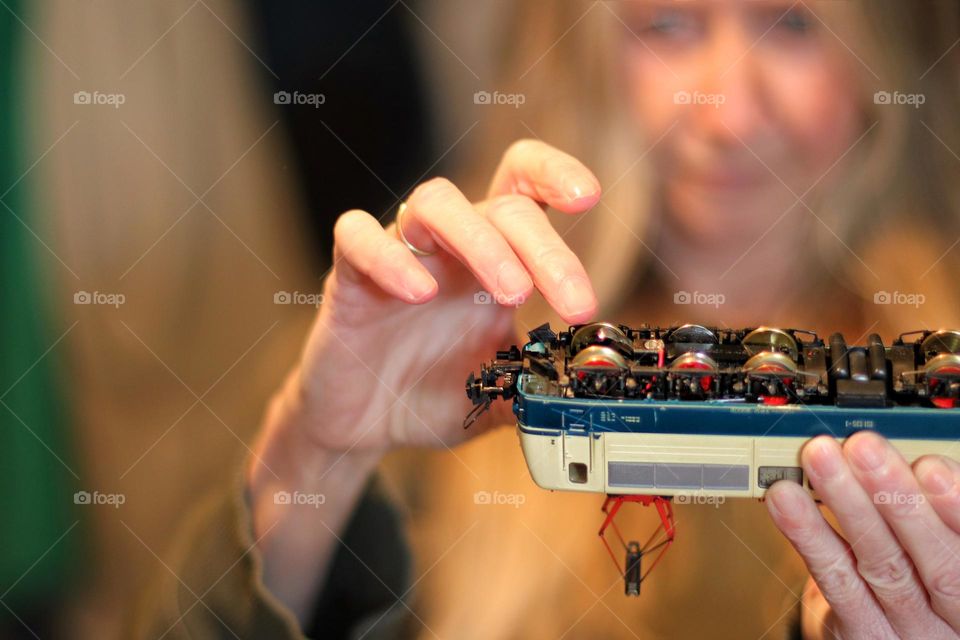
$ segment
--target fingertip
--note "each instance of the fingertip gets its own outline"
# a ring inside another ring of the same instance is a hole
[[[557,310],[565,321],[576,324],[588,321],[596,314],[598,307],[598,301],[589,278],[585,273],[573,273],[564,277],[556,293],[557,297]]]
[[[802,447],[800,455],[801,464],[813,480],[822,480],[837,474],[840,469],[843,457],[839,446],[834,438],[828,435],[820,435],[810,440]]]
[[[590,307],[575,313],[568,313],[564,311],[561,311],[561,316],[564,320],[566,322],[571,325],[582,324],[592,321],[595,317],[598,309],[596,304],[590,305]]]
[[[405,301],[412,304],[422,304],[427,302],[434,298],[438,292],[439,286],[436,280],[424,268],[423,271],[414,271],[407,276],[404,291],[406,299]]]
[[[944,495],[951,491],[957,482],[957,477],[941,456],[931,455],[918,459],[914,466],[915,473],[921,486],[929,495],[936,496]]]
[[[830,435],[823,434],[810,439],[803,445],[800,452],[801,460],[803,460],[811,455],[815,455],[825,450],[837,441]]]
[[[502,293],[496,297],[496,300],[501,306],[517,308],[523,305],[533,294],[535,287],[531,279],[529,286],[523,288],[519,293],[510,294]]]
[[[888,457],[888,445],[885,438],[869,430],[863,430],[852,435],[844,442],[843,451],[845,456],[850,462],[863,471],[872,471],[877,469],[885,463]]]
[[[812,500],[803,487],[790,480],[779,480],[768,489],[765,495],[765,502],[769,511],[779,526],[783,524],[796,524],[798,520],[802,518],[805,512],[807,500]]]
[[[574,215],[588,211],[594,207],[600,202],[602,195],[599,184],[593,190],[582,192],[579,190],[575,193],[569,193],[565,199],[552,199],[548,204],[562,213]]]

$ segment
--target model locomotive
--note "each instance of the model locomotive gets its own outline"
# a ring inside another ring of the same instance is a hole
[[[673,539],[671,497],[693,502],[703,496],[760,497],[777,479],[793,480],[809,488],[798,459],[803,444],[815,435],[830,434],[842,439],[859,430],[871,429],[888,438],[910,463],[921,455],[960,452],[960,330],[927,330],[902,335],[886,346],[878,334],[870,334],[862,346],[849,345],[839,332],[824,341],[810,331],[774,328],[722,329],[690,324],[666,328],[594,322],[556,333],[546,323],[529,332],[530,341],[521,349],[513,346],[467,378],[466,393],[475,406],[464,422],[465,428],[497,398],[512,399],[522,449],[533,480],[542,488],[607,493],[605,529],[623,500],[657,505],[669,540]]]
[[[825,342],[812,332],[779,328],[719,329],[695,325],[661,328],[628,326],[597,322],[576,326],[557,334],[546,323],[529,332],[530,341],[521,349],[513,346],[467,379],[466,392],[476,406],[466,425],[495,398],[513,399],[524,452],[535,482],[546,488],[614,493],[623,489],[654,489],[665,495],[676,489],[710,489],[732,495],[757,496],[778,477],[800,479],[798,451],[805,440],[825,432],[842,438],[859,429],[874,429],[894,441],[908,459],[951,448],[960,437],[960,392],[960,330],[940,330],[903,334],[886,347],[878,334],[868,335],[865,346],[850,346],[838,332]]]

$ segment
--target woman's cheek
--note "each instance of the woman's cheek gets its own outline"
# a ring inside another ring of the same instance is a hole
[[[682,85],[682,81],[664,67],[664,63],[656,60],[645,51],[637,51],[635,47],[629,47],[625,57],[624,70],[628,92],[629,105],[634,121],[649,140],[658,140],[679,118],[679,106],[674,99],[675,92],[691,89]]]
[[[778,119],[809,167],[823,171],[835,163],[857,138],[863,125],[855,80],[837,72],[837,65],[828,66],[822,63],[812,68],[802,68],[791,70],[780,68],[769,76],[772,90],[769,94],[774,101]]]

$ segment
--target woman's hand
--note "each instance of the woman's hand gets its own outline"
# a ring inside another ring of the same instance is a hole
[[[494,176],[486,200],[474,205],[449,180],[433,179],[421,185],[408,197],[403,234],[414,247],[437,254],[419,259],[400,240],[393,222],[385,230],[373,216],[358,209],[342,214],[335,225],[334,265],[324,284],[324,300],[300,362],[271,404],[247,471],[247,486],[256,543],[263,557],[262,580],[266,587],[304,623],[309,617],[336,546],[370,473],[386,450],[403,445],[450,445],[481,430],[479,426],[506,422],[510,415],[509,403],[495,402],[489,417],[465,434],[461,424],[471,405],[463,389],[468,373],[516,340],[515,309],[536,287],[568,323],[586,322],[596,312],[597,300],[581,263],[550,224],[542,207],[545,203],[567,214],[579,214],[594,206],[601,196],[598,181],[579,161],[540,142],[524,141],[511,145]],[[294,496],[308,494],[304,505],[291,498],[278,502],[277,495]]]
[[[437,254],[418,258],[398,238],[394,222],[385,229],[371,214],[356,209],[341,215],[335,226],[334,268],[325,282],[324,301],[301,364],[297,400],[311,418],[307,427],[311,441],[333,451],[383,449],[404,445],[446,446],[465,438],[461,423],[471,406],[463,390],[468,373],[516,340],[515,309],[537,288],[568,323],[587,321],[596,311],[597,301],[583,266],[550,223],[541,205],[546,204],[568,214],[580,214],[598,203],[601,187],[591,172],[576,159],[537,141],[520,141],[508,149],[492,181],[487,200],[472,204],[452,182],[436,178],[418,186],[408,199],[403,221],[405,238],[417,248]],[[498,417],[509,416],[507,403],[497,403]]]
[[[801,457],[803,467],[820,499],[836,515],[843,537],[829,525],[806,490],[792,482],[777,482],[767,493],[767,505],[775,523],[802,556],[815,583],[809,585],[803,599],[803,629],[806,638],[839,638],[846,640],[865,638],[960,638],[960,464],[944,456],[927,456],[916,461],[911,467],[887,441],[873,432],[861,432],[847,439],[842,447],[830,436],[817,437],[805,445]]]

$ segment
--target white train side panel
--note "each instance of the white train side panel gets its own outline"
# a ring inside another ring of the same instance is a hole
[[[784,478],[809,484],[800,467],[799,452],[809,438],[801,437],[740,436],[628,433],[571,434],[562,430],[558,436],[526,433],[518,428],[520,443],[532,478],[539,487],[552,490],[671,496],[712,496],[760,498],[774,481]],[[951,455],[960,450],[960,443],[955,441],[892,439],[892,443],[910,464],[925,454]]]

